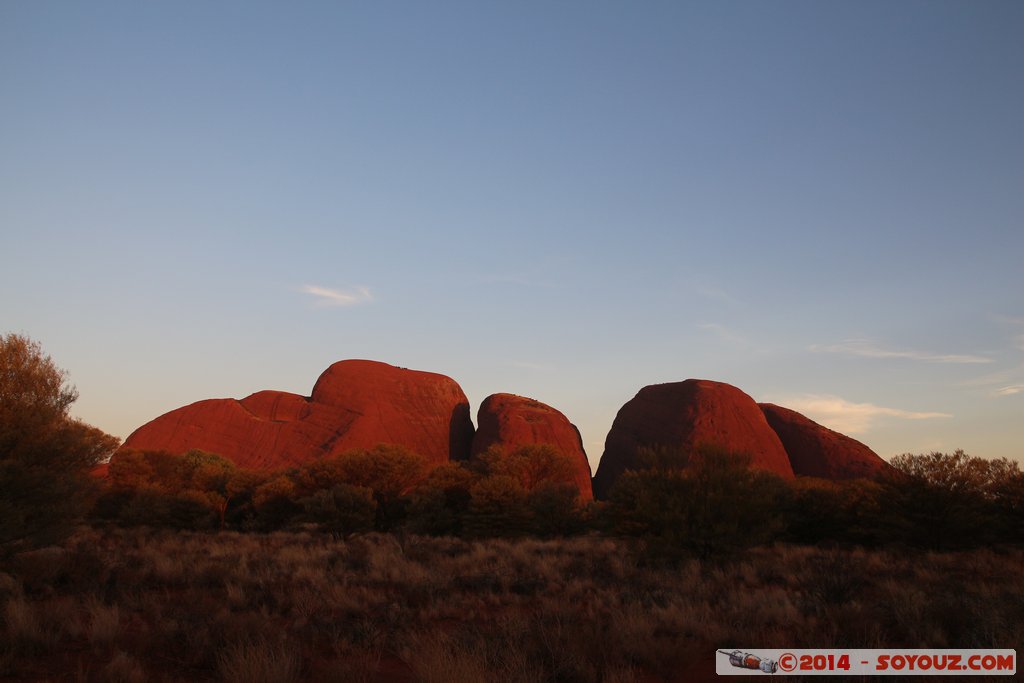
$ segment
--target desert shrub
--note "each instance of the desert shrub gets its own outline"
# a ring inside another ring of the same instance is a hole
[[[19,580],[25,592],[29,594],[48,594],[58,582],[61,575],[64,570],[68,553],[62,548],[55,546],[47,547],[23,552],[10,559],[8,570]]]
[[[412,641],[411,652],[407,655],[413,664],[418,680],[428,683],[454,683],[487,682],[530,683],[547,679],[544,669],[529,658],[529,653],[508,637],[507,630],[499,627],[498,633],[461,632],[453,636],[436,633],[418,634]]]
[[[403,447],[389,444],[380,444],[371,449],[354,450],[340,455],[332,464],[336,467],[342,481],[349,484],[369,488],[377,494],[391,498],[396,498],[408,493],[426,477],[427,465],[424,458]]]
[[[11,560],[8,570],[12,573],[11,579],[17,576],[19,589],[23,587],[26,593],[37,595],[51,594],[55,591],[90,591],[98,589],[110,576],[111,568],[104,560],[102,553],[91,543],[78,540],[86,530],[82,527],[71,543],[63,547],[49,547],[21,553]],[[0,597],[3,591],[2,577],[7,575],[0,575]]]
[[[371,449],[353,451],[340,455],[334,463],[343,482],[350,485],[370,489],[377,503],[376,528],[381,531],[391,530],[403,521],[409,501],[408,496],[426,477],[428,469],[427,461],[421,456],[403,447],[389,444],[381,444]]]
[[[173,493],[151,488],[144,488],[136,491],[112,491],[102,497],[98,503],[97,515],[103,515],[124,526],[154,526],[185,530],[199,530],[217,528],[217,513],[208,505],[208,501],[200,494],[188,491]]]
[[[525,503],[529,520],[529,533],[542,537],[563,536],[581,532],[585,527],[584,510],[579,503],[579,492],[574,484],[543,482],[527,493]]]
[[[711,447],[703,447],[693,452],[665,449],[650,450],[641,454],[641,469],[625,472],[613,488],[608,511],[615,532],[644,538],[652,554],[669,558],[681,552],[706,557],[726,554],[767,541],[780,530],[782,502],[786,493],[785,485],[772,474],[751,468],[749,456]]]
[[[98,495],[94,501],[89,513],[89,521],[94,522],[118,522],[123,508],[129,504],[134,495],[134,491],[128,490],[113,490],[107,489]]]
[[[412,496],[409,512],[409,526],[413,531],[436,536],[506,537],[529,535],[544,537],[563,536],[583,531],[587,511],[580,503],[579,490],[575,484],[544,477],[521,476],[513,473],[517,467],[493,466],[505,456],[496,450],[490,450],[469,469],[455,462],[438,468]],[[518,450],[523,457],[518,462],[524,471],[528,468],[530,449]],[[543,449],[535,452],[547,457],[549,450]],[[524,480],[531,483],[528,487],[522,484]]]
[[[1024,550],[929,553],[784,545],[748,549],[724,562],[691,558],[670,567],[636,554],[632,539],[585,536],[557,539],[456,539],[370,533],[338,542],[318,533],[283,531],[266,534],[208,533],[110,526],[101,530],[80,529],[65,547],[35,551],[30,571],[46,582],[22,588],[24,577],[0,576],[0,680],[75,680],[75,666],[87,668],[77,680],[114,680],[106,665],[121,653],[127,681],[136,668],[154,680],[454,680],[611,682],[633,680],[707,680],[713,650],[747,638],[771,647],[1013,647],[1024,639],[1024,580],[1020,571]],[[69,558],[81,544],[93,547],[114,578],[100,590],[60,580]]]
[[[881,478],[882,532],[885,540],[937,550],[975,547],[1013,539],[1012,535],[1020,526],[1024,501],[1021,497],[1024,481],[1018,466],[1005,460],[991,461],[967,455],[964,451],[958,450],[951,454],[936,452],[921,455],[903,454],[892,459],[893,470]]]
[[[461,535],[464,531],[464,526],[472,497],[470,491],[473,484],[478,480],[479,476],[460,463],[450,461],[431,470],[424,482],[411,494],[408,514],[409,526],[413,532],[438,536],[447,535]]]
[[[259,477],[254,473],[239,469],[230,461],[218,455],[194,449],[184,454],[181,458],[179,468],[182,489],[191,493],[195,499],[201,500],[217,514],[218,524],[221,529],[225,528],[227,513],[231,502],[249,492]]]
[[[11,597],[17,597],[21,595],[22,591],[22,586],[20,580],[9,574],[0,572],[0,602],[4,602]]]
[[[807,576],[802,582],[802,586],[812,608],[821,611],[831,605],[840,605],[855,599],[868,584],[867,568],[857,555],[833,549],[824,549],[819,553],[811,556],[807,564]]]
[[[377,504],[371,489],[343,484],[337,484],[328,489],[323,489],[300,501],[306,513],[306,518],[336,538],[346,537],[354,533],[372,530],[376,518]]]
[[[299,679],[301,672],[301,661],[294,652],[283,644],[270,643],[264,640],[238,642],[228,647],[217,656],[218,670],[226,683],[290,683]]]
[[[134,490],[146,488],[165,488],[170,489],[179,487],[178,462],[179,456],[166,451],[156,450],[122,449],[110,460],[107,472],[108,482],[113,490]]]
[[[86,601],[86,610],[88,617],[88,635],[90,642],[94,645],[101,645],[111,643],[118,637],[120,630],[121,613],[118,605],[108,605],[93,597]]]
[[[1020,544],[1024,543],[1024,474],[1019,463],[1005,458],[988,461],[988,480],[985,486],[985,495],[989,501],[995,517],[995,532],[1000,541]]]
[[[287,475],[290,489],[282,496],[293,501],[303,500],[340,485],[370,490],[376,504],[374,527],[385,532],[395,528],[404,521],[409,502],[409,496],[427,475],[428,467],[425,459],[403,447],[389,444],[380,444],[371,449],[359,449],[347,452],[338,456],[309,463]],[[284,487],[278,482],[278,488]]]
[[[464,532],[464,523],[471,499],[470,490],[457,488],[449,489],[432,486],[425,486],[417,491],[412,497],[408,511],[409,529],[415,533],[438,536],[459,535]]]
[[[302,513],[302,507],[298,502],[303,496],[289,473],[278,473],[269,477],[257,485],[251,495],[251,499],[245,522],[247,528],[263,530],[281,529],[298,519]]]
[[[101,679],[106,683],[145,683],[149,678],[143,666],[130,655],[123,651],[117,651],[101,672]]]
[[[485,477],[476,482],[470,489],[470,500],[465,523],[465,530],[468,535],[476,537],[508,537],[522,535],[528,528],[530,517],[526,501],[527,495],[518,479],[508,475],[496,475]]]
[[[109,490],[100,497],[93,509],[93,516],[129,525],[138,524],[156,525],[184,529],[204,529],[214,525],[224,529],[230,503],[249,495],[261,479],[256,473],[237,469],[233,463],[218,455],[194,449],[180,455],[162,451],[128,449],[117,453],[110,463],[108,470]]]
[[[583,509],[580,503],[573,460],[550,445],[526,445],[508,451],[495,445],[468,463],[468,470],[476,476],[468,491],[468,505],[465,510],[466,532],[473,536],[512,536],[526,534],[549,536],[576,533],[583,528]],[[434,494],[435,507],[440,499]],[[456,500],[467,500],[464,495]]]
[[[529,491],[546,484],[574,484],[575,465],[570,457],[548,444],[532,444],[517,447],[508,451],[496,445],[476,457],[471,465],[486,476],[510,476],[517,480],[525,491]]]
[[[875,545],[879,539],[879,525],[881,521],[881,488],[878,483],[870,480],[835,481],[806,477],[799,477],[789,485],[790,492],[786,500],[785,511],[785,538],[790,541],[811,544],[844,544]]]
[[[7,639],[14,644],[28,646],[32,646],[43,642],[45,637],[43,624],[39,617],[36,605],[33,602],[19,596],[8,600],[4,607],[3,620]]]

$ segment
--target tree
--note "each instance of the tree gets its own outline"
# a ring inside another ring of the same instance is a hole
[[[835,481],[810,477],[801,477],[790,483],[791,494],[787,510],[787,540],[807,544],[847,544],[872,545],[878,541],[880,522],[883,518],[880,507],[881,487],[877,482],[866,479]]]
[[[321,489],[311,496],[300,500],[309,520],[319,525],[321,529],[330,533],[336,539],[372,529],[375,521],[377,505],[371,489],[343,484],[338,484],[329,489]]]
[[[562,535],[581,531],[584,521],[584,509],[580,502],[574,459],[549,444],[526,444],[511,449],[495,444],[469,461],[466,468],[477,477],[468,488],[468,506],[465,511],[465,531],[474,536],[512,536],[529,533],[545,536]],[[432,495],[435,502],[440,500],[436,493]]]
[[[289,472],[267,473],[264,481],[256,484],[251,496],[251,503],[254,516],[250,523],[255,527],[266,530],[281,528],[292,522],[301,510],[301,506],[296,502],[302,497]]]
[[[111,461],[108,473],[111,489],[101,502],[98,512],[101,516],[112,517],[131,524],[139,523],[178,526],[183,522],[190,528],[204,528],[207,516],[198,513],[190,516],[180,513],[180,509],[201,507],[216,515],[218,526],[224,529],[229,505],[237,498],[254,489],[259,483],[253,472],[239,469],[230,461],[218,455],[194,449],[180,455],[164,451],[126,449],[117,454]],[[143,500],[155,506],[154,510],[145,512]],[[159,514],[160,510],[169,511],[166,519]]]
[[[225,529],[227,508],[234,498],[247,491],[254,481],[248,473],[239,469],[230,461],[218,455],[194,449],[181,456],[181,466],[184,490],[198,492],[208,506],[217,513],[220,528]]]
[[[178,487],[178,456],[167,451],[155,450],[121,449],[110,461],[107,474],[111,488],[117,490],[126,490],[151,489],[170,490]]]
[[[532,444],[518,447],[507,453],[500,446],[493,446],[478,457],[478,468],[487,474],[499,476],[505,475],[516,478],[525,490],[530,491],[544,484],[563,484],[574,485],[575,466],[572,458],[548,444]]]
[[[941,550],[978,546],[1011,539],[1015,531],[1019,535],[1024,487],[1024,480],[1017,464],[1004,459],[992,461],[970,456],[960,449],[952,453],[902,454],[892,459],[893,470],[881,480],[887,523],[887,536],[890,540]]]
[[[989,497],[998,516],[998,531],[1002,539],[1017,543],[1024,543],[1024,473],[1017,462],[1002,458],[989,462],[989,482],[986,487],[986,493]]]
[[[780,513],[786,490],[784,483],[772,474],[751,468],[749,456],[704,445],[694,451],[671,449],[656,449],[640,453],[640,469],[625,472],[611,492],[609,512],[615,532],[644,537],[652,554],[670,557],[686,552],[703,557],[725,554],[769,540],[781,527]]]
[[[110,455],[120,443],[117,439],[68,415],[69,408],[79,396],[76,389],[68,384],[66,372],[58,368],[37,342],[21,335],[9,334],[0,338],[0,556],[57,541],[69,532],[75,520],[83,513],[92,489],[88,471]]]
[[[386,444],[380,444],[371,449],[356,450],[341,454],[335,462],[341,477],[348,484],[372,489],[379,498],[392,499],[409,494],[426,477],[428,470],[427,462],[423,457],[401,446]]]
[[[525,500],[530,519],[529,532],[544,537],[568,535],[582,531],[584,524],[584,508],[580,505],[578,489],[575,484],[546,481],[539,484],[527,493]]]
[[[411,528],[414,532],[433,535],[457,535],[462,534],[471,499],[470,489],[478,479],[477,475],[458,462],[449,462],[436,467],[429,473],[426,479],[411,496],[411,502],[408,514]]]
[[[410,493],[427,478],[428,464],[423,457],[401,446],[386,444],[380,444],[371,449],[357,450],[340,455],[333,463],[343,484],[371,489],[377,504],[376,526],[379,531],[388,531],[394,528],[404,517]]]
[[[471,497],[465,527],[470,535],[481,537],[498,536],[508,537],[522,535],[528,528],[530,517],[526,501],[527,493],[518,480],[510,475],[493,475],[484,478],[475,483],[470,490]]]

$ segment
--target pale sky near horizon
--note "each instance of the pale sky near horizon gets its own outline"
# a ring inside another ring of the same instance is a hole
[[[758,400],[784,404],[866,443],[881,455],[961,448],[985,458],[1024,456],[1024,3],[987,1],[571,2],[53,2],[0,2],[0,332],[25,333],[41,342],[81,391],[74,414],[120,437],[161,413],[205,397],[240,397],[265,387],[308,394],[320,372],[337,359],[367,358],[450,375],[462,385],[474,410],[491,392],[513,392],[551,403],[579,426],[594,470],[616,411],[644,385],[697,377],[733,383]]]

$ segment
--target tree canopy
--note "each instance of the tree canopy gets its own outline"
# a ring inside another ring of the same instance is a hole
[[[770,539],[781,527],[780,512],[786,484],[773,474],[750,467],[750,455],[731,452],[712,446],[701,446],[694,450],[671,448],[645,449],[640,455],[638,469],[627,471],[613,487],[608,511],[612,528],[619,533],[639,536],[645,539],[652,554],[670,558],[682,552],[704,557],[726,554]]]
[[[55,541],[70,530],[72,522],[83,512],[90,492],[89,470],[109,456],[119,446],[119,440],[68,415],[69,408],[78,397],[77,390],[69,384],[66,371],[59,369],[38,343],[22,335],[8,334],[0,338],[0,556]]]
[[[909,545],[920,545],[939,550],[973,547],[981,543],[1020,539],[1024,526],[1024,476],[1017,463],[1006,459],[990,460],[970,456],[961,449],[952,453],[902,454],[891,460],[895,469],[882,479],[889,536]]]

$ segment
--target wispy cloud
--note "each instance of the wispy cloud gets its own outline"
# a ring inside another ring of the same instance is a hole
[[[1019,364],[1001,369],[961,383],[963,386],[986,387],[992,397],[1006,397],[1024,393],[1024,364]],[[1024,317],[995,314],[990,317],[996,322],[1014,329],[1011,333],[1010,343],[1014,351],[1024,352]]]
[[[552,370],[551,366],[531,362],[525,361],[513,361],[508,363],[513,367],[526,370],[537,371],[542,371]]]
[[[1019,366],[1002,369],[960,382],[958,385],[972,387],[980,387],[1012,384],[1014,385],[1024,378],[1024,364]]]
[[[717,336],[722,341],[737,346],[748,348],[753,346],[750,341],[738,333],[723,325],[716,323],[700,323],[695,326],[699,329]]]
[[[882,406],[870,403],[859,403],[848,401],[835,395],[802,394],[778,397],[774,402],[802,413],[828,427],[840,432],[850,434],[861,434],[869,431],[880,418],[891,418],[907,420],[918,420],[952,418],[950,414],[938,412],[918,412]]]
[[[1024,317],[999,314],[994,314],[990,317],[997,322],[1019,326],[1024,326]]]
[[[727,304],[731,306],[737,306],[742,305],[740,301],[726,291],[719,288],[708,286],[698,286],[697,291],[700,295],[708,299],[719,301]]]
[[[854,339],[830,345],[813,345],[809,347],[812,352],[833,353],[870,358],[886,359],[893,358],[935,363],[968,364],[980,364],[991,363],[992,359],[984,356],[960,354],[940,354],[915,350],[897,350],[878,347],[868,340]]]
[[[545,279],[539,279],[530,275],[514,273],[506,274],[488,274],[480,278],[481,283],[488,284],[503,284],[520,286],[525,287],[534,287],[549,288],[554,286],[553,283]]]
[[[345,290],[335,289],[314,285],[304,285],[299,290],[314,297],[314,305],[321,307],[344,307],[362,304],[374,300],[368,287],[360,286]]]

